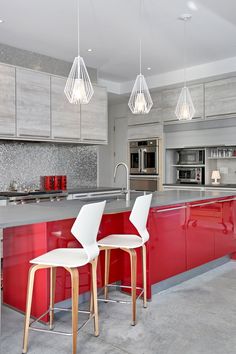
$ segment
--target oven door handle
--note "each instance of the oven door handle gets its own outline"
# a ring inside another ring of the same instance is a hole
[[[142,172],[142,168],[141,155],[141,149],[139,149],[138,152],[138,167],[140,174]]]
[[[141,172],[146,173],[147,171],[144,167],[144,153],[147,152],[147,149],[141,149]]]

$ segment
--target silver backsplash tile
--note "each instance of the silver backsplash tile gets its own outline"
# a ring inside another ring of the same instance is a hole
[[[80,186],[97,186],[97,148],[94,146],[85,146],[70,144],[60,144],[29,142],[22,142],[0,141],[0,190],[4,190],[8,189],[10,182],[14,180],[21,186],[30,186],[34,185],[40,187],[40,176],[47,175],[67,175],[67,182],[68,188],[76,188]]]

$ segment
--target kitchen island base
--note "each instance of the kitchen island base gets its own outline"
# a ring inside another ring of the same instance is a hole
[[[149,214],[148,227],[150,238],[147,244],[147,296],[150,301],[155,285],[203,265],[230,255],[235,260],[236,248],[236,197],[229,196],[163,206],[152,206]],[[75,218],[62,220],[5,228],[3,234],[3,302],[8,305],[20,311],[25,311],[27,280],[30,259],[34,258],[55,248],[80,247],[79,243],[72,237],[70,230]],[[104,214],[98,235],[99,239],[113,233],[126,234],[137,233],[129,221],[130,210]],[[45,270],[40,270],[36,276],[35,282],[34,301],[32,308],[32,315],[38,317],[49,307],[49,273]],[[130,284],[130,277],[129,256],[118,250],[112,250],[111,257],[110,282],[120,282],[124,285]],[[71,289],[70,280],[64,269],[58,269],[56,283],[56,303],[69,299]],[[83,267],[80,271],[80,295],[89,291],[91,277],[89,267]],[[104,255],[101,251],[98,264],[98,287],[102,287],[104,283]],[[141,254],[138,249],[137,254],[138,261],[137,272],[137,286],[142,288],[142,261]]]

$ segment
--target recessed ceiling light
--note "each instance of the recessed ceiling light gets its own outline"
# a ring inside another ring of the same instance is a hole
[[[92,49],[90,48],[89,47],[88,52],[92,52]]]
[[[151,69],[151,67],[147,67],[147,70],[150,71]]]
[[[194,11],[197,11],[198,9],[198,8],[195,2],[193,1],[188,1],[187,4],[188,8]]]
[[[0,19],[0,23],[3,23],[4,21]]]

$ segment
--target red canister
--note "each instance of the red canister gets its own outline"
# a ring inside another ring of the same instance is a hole
[[[67,188],[67,177],[68,176],[64,175],[59,177],[61,177],[61,190],[66,190]]]
[[[53,190],[54,188],[54,176],[44,176],[44,189],[48,191]]]
[[[54,190],[60,190],[61,188],[61,176],[53,176],[54,178]]]

